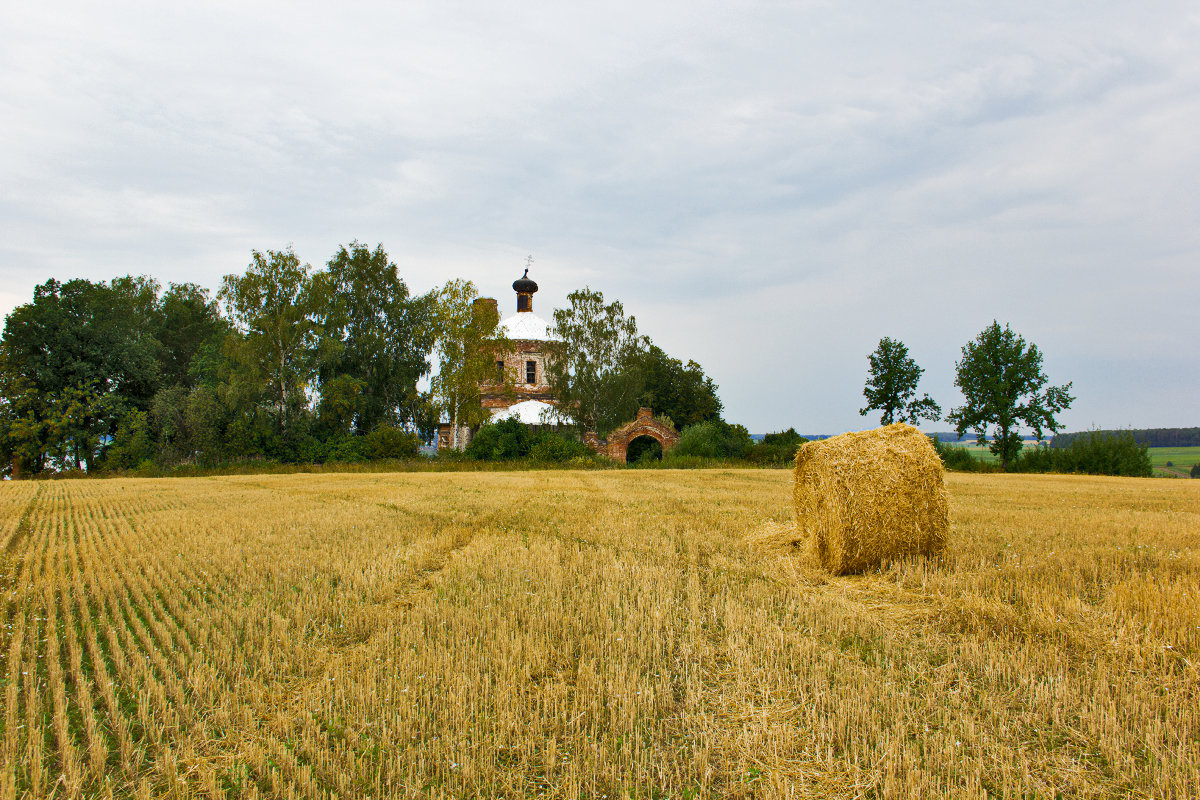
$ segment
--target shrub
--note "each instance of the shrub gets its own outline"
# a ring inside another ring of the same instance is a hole
[[[538,461],[560,463],[581,459],[586,459],[592,455],[592,451],[582,442],[572,437],[551,431],[542,431],[536,438],[530,450],[530,457]]]
[[[766,434],[760,442],[753,443],[745,450],[744,458],[752,463],[766,465],[790,465],[794,460],[796,452],[801,445],[808,441],[799,435],[793,427],[785,431]]]
[[[752,443],[748,431],[742,425],[732,425],[720,419],[695,424],[684,429],[678,443],[670,452],[670,457],[695,456],[703,458],[719,459],[740,458]]]
[[[1010,465],[1010,470],[1017,472],[1052,472],[1139,477],[1149,477],[1153,472],[1147,444],[1137,442],[1131,432],[1091,431],[1073,435],[1065,446],[1026,448]]]
[[[380,426],[362,437],[361,452],[370,460],[415,458],[417,454],[420,442],[417,435],[391,426]]]
[[[1195,479],[1200,478],[1200,462],[1192,466],[1189,473],[1191,478]]]
[[[469,458],[485,461],[494,460],[512,460],[528,456],[534,443],[529,427],[512,417],[498,422],[485,424],[477,431],[464,451]]]
[[[1146,444],[1137,442],[1130,431],[1109,432],[1091,431],[1074,438],[1067,447],[1055,450],[1057,471],[1104,475],[1147,477],[1152,476],[1152,464]]]

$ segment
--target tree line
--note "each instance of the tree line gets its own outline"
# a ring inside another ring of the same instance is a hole
[[[34,289],[32,300],[9,313],[0,342],[0,471],[15,476],[67,471],[127,470],[145,466],[212,465],[255,459],[300,463],[408,457],[434,438],[440,418],[477,428],[487,417],[480,405],[480,383],[493,376],[494,358],[510,346],[471,282],[457,279],[425,294],[414,295],[381,245],[371,248],[356,241],[340,247],[320,270],[302,262],[291,249],[254,251],[244,273],[226,275],[215,295],[194,283],[160,285],[154,278],[125,276],[106,281],[49,280]],[[638,404],[652,405],[682,426],[721,419],[717,387],[696,362],[674,359],[636,331],[636,322],[598,292],[573,292],[571,307],[554,319],[563,341],[552,377],[563,411],[559,421],[573,430],[609,430],[632,416]],[[628,335],[606,344],[606,337],[621,325]]]
[[[1103,430],[1058,434],[1051,440],[1051,447],[1058,448],[1068,447],[1074,440],[1094,434],[1105,435],[1127,434],[1139,443],[1151,447],[1200,447],[1200,427],[1172,428],[1134,429],[1117,431]]]

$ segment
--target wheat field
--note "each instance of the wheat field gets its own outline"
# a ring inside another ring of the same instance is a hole
[[[905,559],[870,575],[828,578],[799,549],[772,543],[793,524],[789,472],[752,470],[311,475],[6,483],[0,487],[3,716],[0,797],[388,798],[393,797],[1188,797],[1200,789],[1200,481],[950,474],[952,539],[941,557]]]

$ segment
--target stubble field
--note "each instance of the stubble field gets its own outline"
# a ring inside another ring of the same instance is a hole
[[[624,471],[277,476],[16,483],[0,485],[2,739],[0,797],[625,797],[1196,796],[1200,781],[1200,481],[950,474],[952,541],[941,558],[904,560],[866,577],[826,578],[801,553],[764,544],[791,519],[789,473],[782,471]]]

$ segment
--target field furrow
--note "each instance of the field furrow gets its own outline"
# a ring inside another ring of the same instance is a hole
[[[1200,493],[1183,481],[951,474],[953,537],[940,557],[897,560],[868,575],[831,578],[774,534],[792,527],[787,473],[728,471],[262,476],[176,480],[90,480],[0,485],[4,628],[1,798],[162,796],[203,798],[522,797],[1189,796],[1200,786]]]

